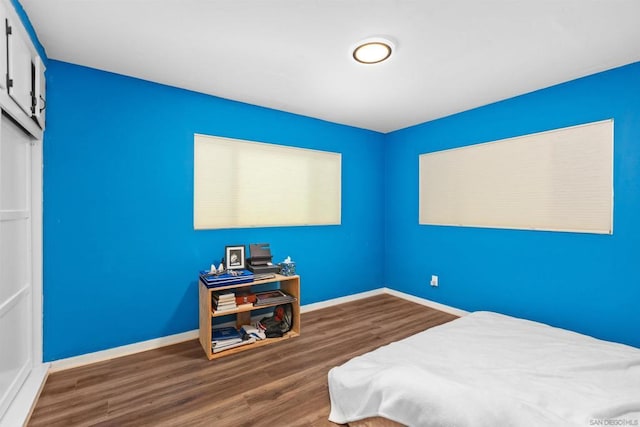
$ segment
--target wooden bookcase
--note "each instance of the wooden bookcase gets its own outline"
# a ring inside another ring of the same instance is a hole
[[[300,276],[285,276],[277,274],[275,278],[234,285],[208,288],[199,280],[199,339],[208,359],[215,359],[279,342],[283,340],[299,336],[300,332]],[[212,328],[212,318],[236,314],[236,327],[251,323],[251,312],[257,310],[278,305],[278,303],[256,307],[243,307],[221,313],[213,311],[212,298],[212,293],[227,290],[238,290],[275,282],[279,282],[280,289],[296,298],[291,304],[293,308],[293,328],[281,338],[270,338],[217,353],[213,353],[211,344]]]

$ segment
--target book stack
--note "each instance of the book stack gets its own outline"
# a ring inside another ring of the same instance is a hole
[[[232,327],[224,327],[220,328],[212,328],[212,349],[213,353],[217,353],[226,350],[244,345],[250,344],[256,341],[256,338],[246,337],[249,339],[243,339],[239,331]]]
[[[200,279],[206,287],[210,288],[222,286],[226,286],[252,282],[254,280],[254,276],[249,270],[233,270],[223,274],[213,274],[207,271],[200,271]]]
[[[226,293],[213,293],[213,301],[212,301],[215,312],[221,312],[235,310],[237,307],[235,294],[232,292],[228,292]]]
[[[255,301],[254,306],[270,305],[277,304],[282,304],[294,301],[296,300],[296,298],[278,289],[277,290],[262,292],[255,294],[256,298],[256,303]]]

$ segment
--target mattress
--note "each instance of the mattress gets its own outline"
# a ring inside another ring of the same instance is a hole
[[[329,387],[331,403],[330,421],[343,424],[372,417],[381,417],[409,426],[547,426],[640,425],[640,349],[597,339],[539,323],[490,312],[476,312],[354,358],[329,372]]]

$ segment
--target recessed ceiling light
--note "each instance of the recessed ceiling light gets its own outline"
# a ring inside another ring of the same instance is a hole
[[[365,64],[374,64],[382,62],[388,59],[391,55],[395,45],[389,40],[382,38],[370,38],[359,42],[353,51],[353,58],[358,62]]]

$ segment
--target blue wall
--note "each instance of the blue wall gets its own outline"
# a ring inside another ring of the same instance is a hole
[[[603,338],[639,346],[640,265],[636,249],[640,243],[640,143],[640,63],[624,67],[385,135],[231,101],[51,60],[48,64],[48,113],[44,157],[44,360],[54,360],[186,331],[197,328],[196,272],[221,258],[224,245],[270,241],[276,260],[292,255],[302,276],[302,304],[307,304],[385,286],[468,310],[492,310],[545,322]],[[610,118],[615,119],[615,189],[614,236],[418,225],[418,154]],[[343,153],[343,217],[341,226],[194,231],[192,225],[193,133],[211,134]],[[428,286],[430,274],[439,274],[441,286],[435,289]],[[339,255],[349,253],[348,263]]]
[[[386,258],[385,283],[392,288],[467,310],[492,310],[545,322],[603,338],[640,346],[640,260],[639,256],[640,236],[640,62],[508,100],[388,134],[385,141],[385,220]],[[419,154],[585,123],[614,118],[614,235],[605,235],[418,225],[418,158]],[[431,274],[440,275],[440,287],[432,288],[427,285]]]
[[[296,261],[301,280],[303,305],[380,287],[382,283],[383,221],[382,165],[384,135],[222,99],[51,60],[47,72],[48,113],[44,147],[44,359],[50,361],[195,329],[198,325],[196,273],[222,257],[225,245],[270,242],[276,261],[289,255]],[[343,153],[342,226],[297,227],[193,231],[193,133],[211,134]]]

